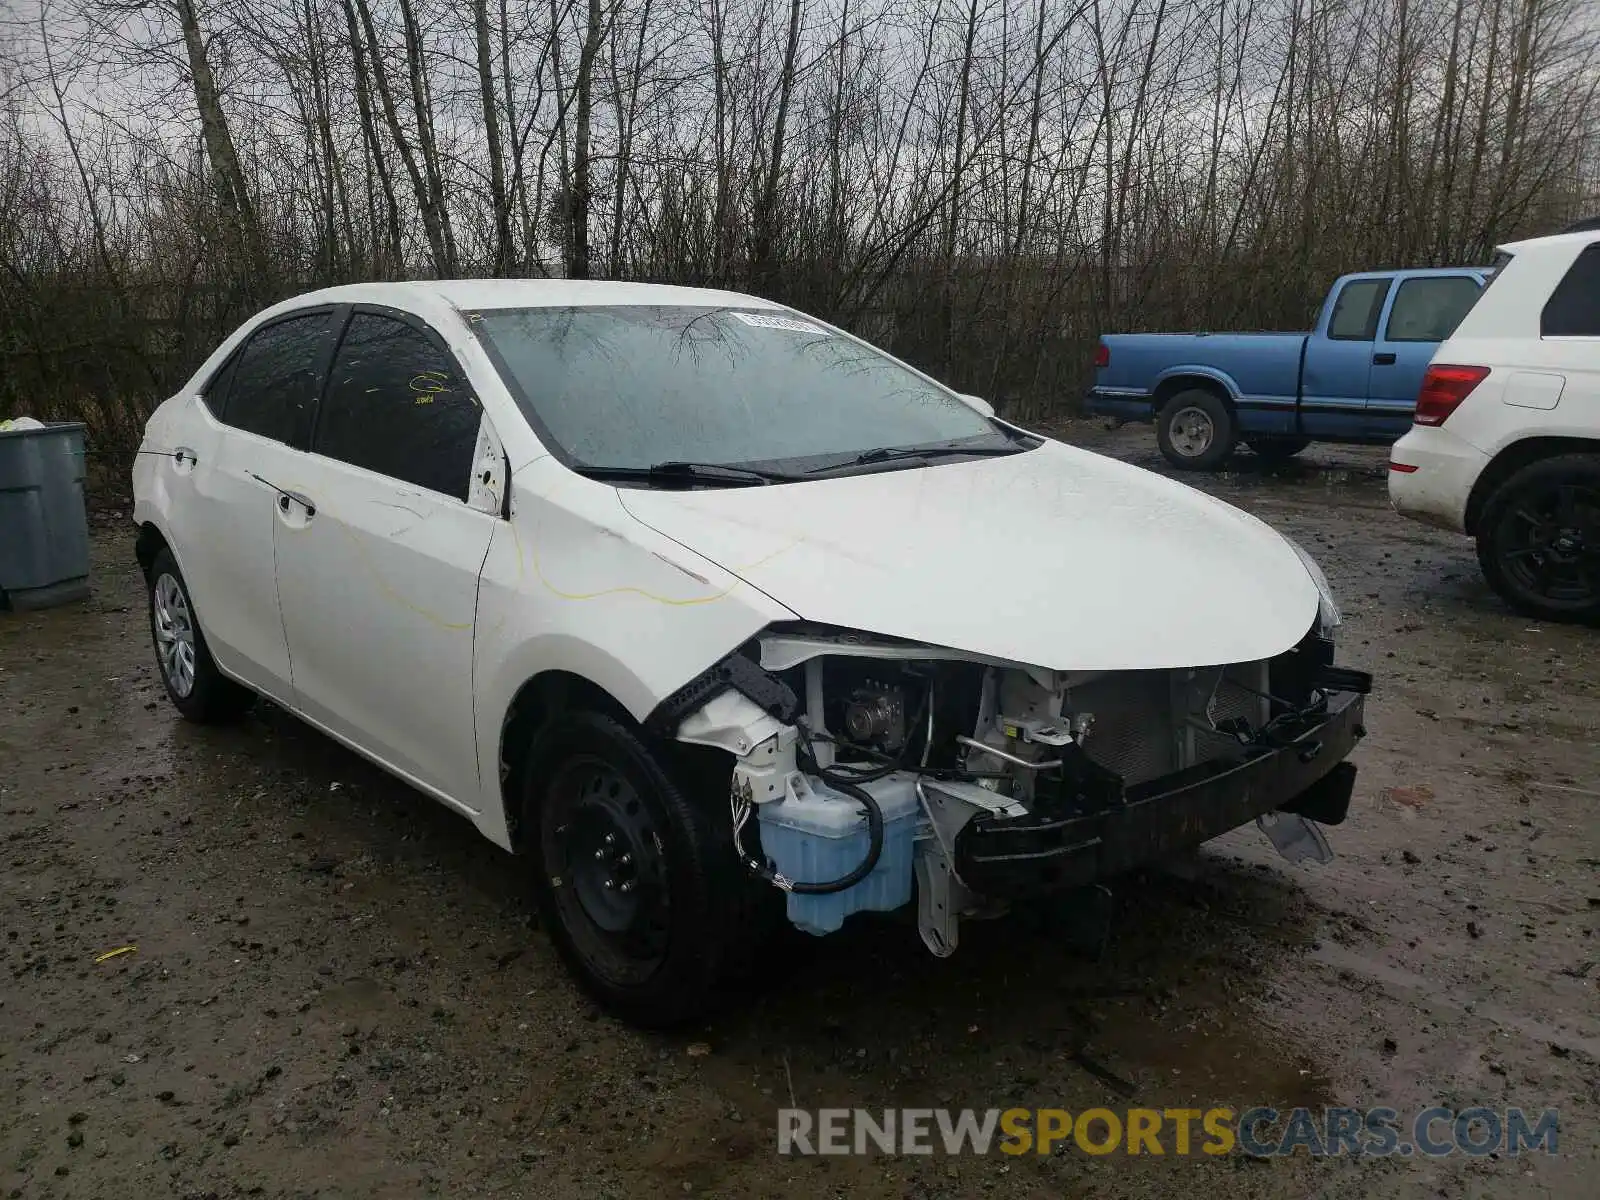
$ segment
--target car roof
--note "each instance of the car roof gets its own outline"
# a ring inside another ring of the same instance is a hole
[[[464,311],[553,306],[595,307],[604,306],[649,305],[707,307],[780,308],[776,304],[760,298],[729,291],[657,284],[590,280],[491,278],[477,279],[418,280],[341,285],[298,296],[289,302],[294,308],[316,303],[365,303],[386,305],[404,309],[427,297]]]
[[[1500,251],[1514,255],[1532,248],[1555,248],[1568,247],[1577,248],[1600,240],[1600,227],[1525,239],[1500,246]]]

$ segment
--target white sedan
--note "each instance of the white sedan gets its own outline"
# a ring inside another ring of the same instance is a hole
[[[1349,804],[1368,676],[1332,665],[1338,608],[1306,553],[1256,519],[1175,481],[1028,433],[838,328],[751,296],[673,287],[561,281],[445,281],[344,286],[288,300],[246,322],[150,420],[134,473],[137,553],[149,581],[154,648],[171,702],[197,722],[234,718],[263,695],[464,816],[497,845],[521,854],[555,942],[583,985],[614,1011],[642,1024],[670,1024],[706,1011],[783,924],[824,935],[853,913],[915,906],[921,938],[938,955],[955,950],[961,923],[1043,891],[1081,889],[1255,819],[1288,857],[1328,856],[1318,823],[1341,821]]]

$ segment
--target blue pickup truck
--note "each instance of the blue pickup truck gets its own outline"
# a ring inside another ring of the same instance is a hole
[[[1223,464],[1241,441],[1263,458],[1286,459],[1314,441],[1389,444],[1408,430],[1421,380],[1434,351],[1473,305],[1491,273],[1488,267],[1367,272],[1343,276],[1333,284],[1312,333],[1111,334],[1101,337],[1096,356],[1096,381],[1086,400],[1087,411],[1128,421],[1155,421],[1159,446],[1165,458],[1182,470],[1214,470]]]

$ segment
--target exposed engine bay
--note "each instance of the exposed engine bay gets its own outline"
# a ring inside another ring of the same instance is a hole
[[[1313,628],[1298,645],[1270,660],[1170,670],[1060,673],[885,638],[799,625],[774,627],[671,699],[660,714],[683,741],[719,746],[734,754],[729,805],[736,852],[750,871],[786,893],[790,921],[814,935],[832,932],[854,911],[891,911],[916,900],[920,935],[933,954],[948,955],[957,947],[961,919],[996,916],[1021,897],[1091,884],[1255,819],[1286,858],[1327,861],[1332,855],[1316,821],[1338,823],[1348,805],[1355,768],[1341,761],[1363,732],[1359,720],[1370,677],[1333,666],[1333,642]]]

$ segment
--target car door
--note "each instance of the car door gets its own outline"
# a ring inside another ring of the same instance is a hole
[[[1449,337],[1481,293],[1482,283],[1471,274],[1400,278],[1390,299],[1373,350],[1366,411],[1375,434],[1392,439],[1400,437],[1409,427],[1424,373],[1439,344]]]
[[[293,670],[295,705],[302,713],[448,802],[475,811],[478,792],[472,669],[478,579],[498,517],[498,497],[486,500],[470,486],[478,459],[500,453],[467,378],[436,332],[407,314],[360,305],[348,315],[315,422],[307,483],[278,508],[277,582]]]
[[[1354,277],[1339,284],[1325,323],[1307,340],[1299,403],[1301,432],[1310,437],[1358,438],[1363,434],[1373,346],[1380,317],[1391,283],[1391,277]]]
[[[289,652],[282,622],[273,564],[278,488],[296,486],[306,457],[302,450],[332,345],[332,309],[324,307],[275,318],[253,332],[194,400],[174,436],[177,444],[170,472],[172,542],[211,652],[221,669],[274,699],[287,703],[292,691]]]

